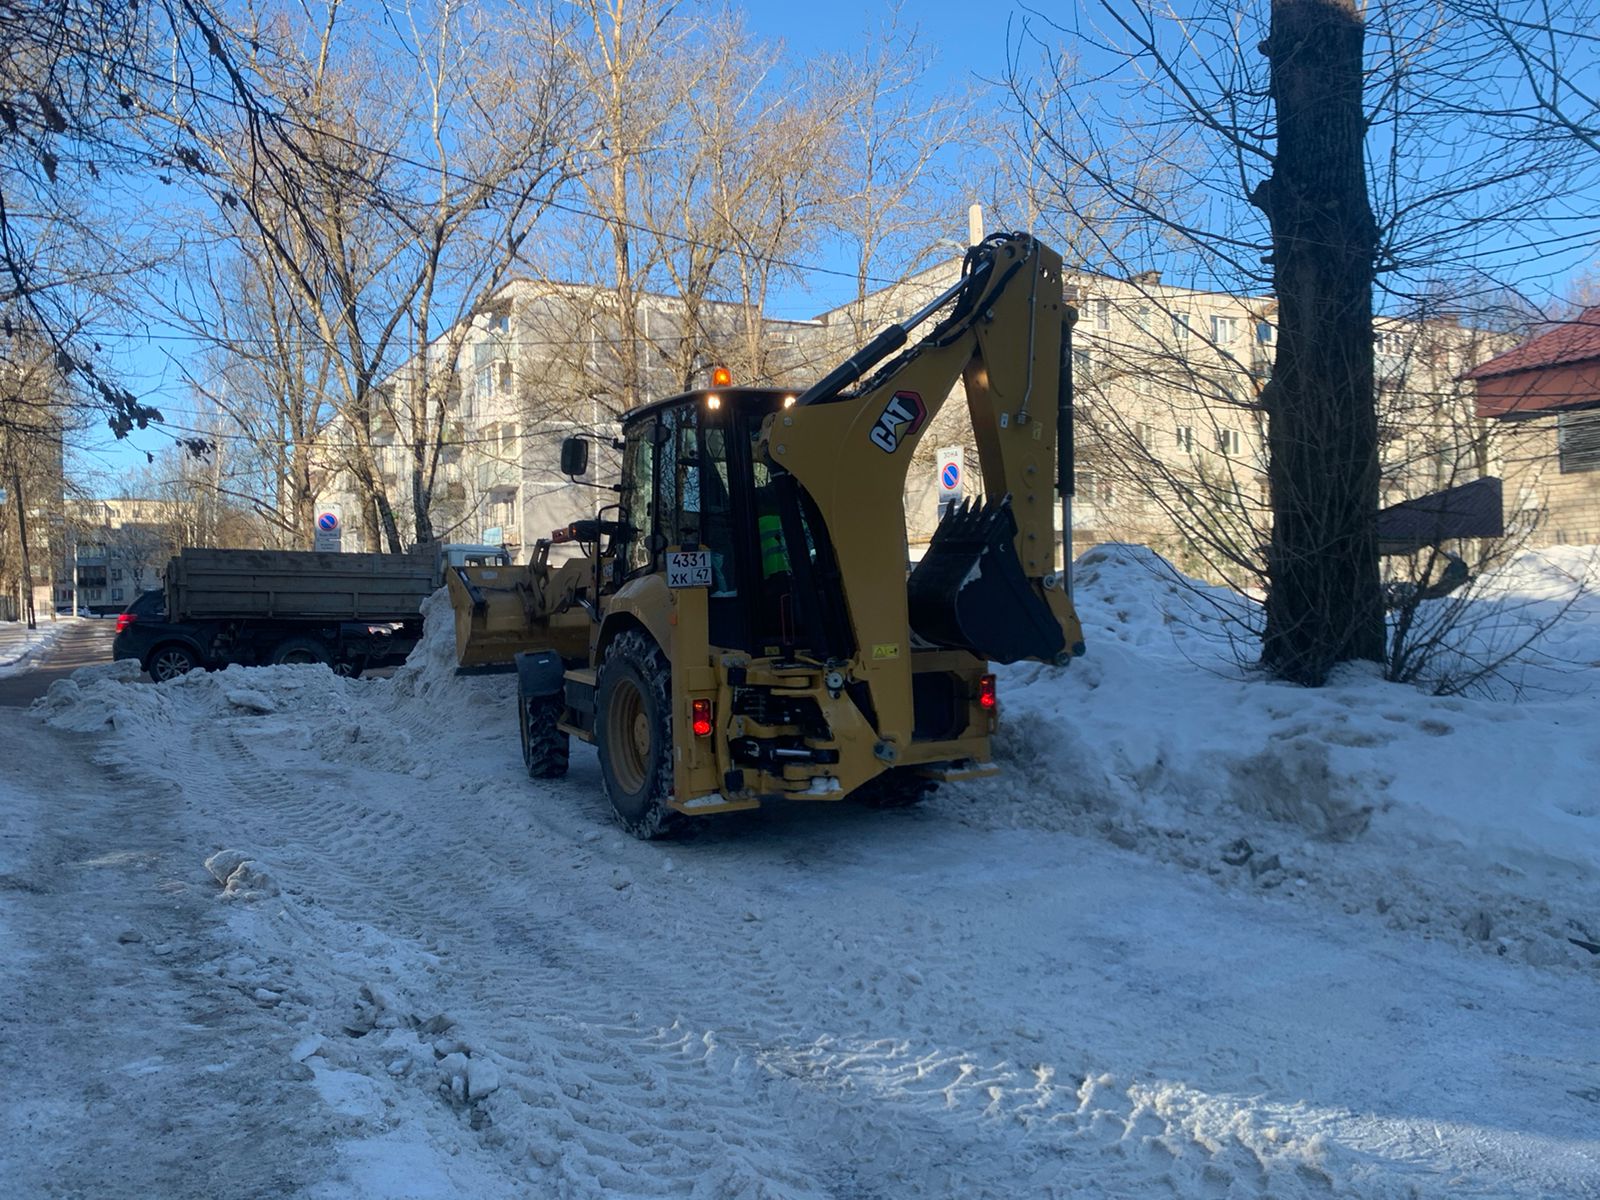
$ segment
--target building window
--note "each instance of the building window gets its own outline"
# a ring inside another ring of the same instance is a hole
[[[1226,344],[1234,341],[1237,333],[1237,323],[1234,317],[1214,316],[1211,319],[1213,341],[1218,344]]]
[[[1223,428],[1217,431],[1217,448],[1219,453],[1230,456],[1236,456],[1240,453],[1242,441],[1240,434],[1237,430]]]
[[[114,602],[121,602],[123,599],[123,589],[119,588],[113,588],[111,591],[111,600]]]
[[[1175,339],[1179,341],[1188,341],[1191,335],[1191,313],[1172,313],[1172,328]]]
[[[1179,425],[1175,431],[1175,441],[1178,449],[1187,452],[1193,452],[1194,444],[1193,427]]]
[[[1095,471],[1079,471],[1074,473],[1075,489],[1076,496],[1091,503],[1109,505],[1114,503],[1115,496],[1113,484]]]
[[[1263,321],[1256,323],[1256,340],[1258,344],[1265,345],[1273,344],[1275,340],[1275,328],[1270,322]]]
[[[1151,332],[1151,311],[1149,305],[1141,304],[1134,310],[1134,320],[1137,327],[1142,331],[1147,333]]]
[[[1147,450],[1154,450],[1155,435],[1154,428],[1146,423],[1137,423],[1135,427],[1135,435],[1138,445]]]
[[[1092,359],[1089,350],[1074,349],[1072,353],[1074,381],[1088,382],[1092,376]]]
[[[1095,328],[1099,330],[1109,330],[1111,326],[1111,303],[1109,299],[1101,298],[1094,301]]]
[[[109,571],[111,581],[116,582],[122,581],[123,575],[122,569],[118,568],[114,568]]]
[[[1600,412],[1560,413],[1557,423],[1559,470],[1562,474],[1600,470]]]

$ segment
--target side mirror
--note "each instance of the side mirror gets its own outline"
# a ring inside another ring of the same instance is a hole
[[[560,472],[570,477],[580,476],[586,473],[588,465],[589,449],[587,440],[579,437],[569,437],[562,440],[560,452]]]

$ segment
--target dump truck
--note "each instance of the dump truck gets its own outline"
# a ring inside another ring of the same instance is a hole
[[[227,549],[183,549],[166,567],[163,590],[143,594],[118,618],[113,657],[137,660],[158,683],[198,668],[295,663],[322,663],[345,675],[403,662],[422,636],[421,606],[451,568],[509,566],[511,557],[500,547],[432,543],[402,555]]]
[[[596,745],[604,789],[619,822],[636,837],[660,837],[690,818],[782,801],[856,798],[882,807],[916,803],[940,782],[992,773],[990,746],[999,712],[992,663],[1031,660],[1062,666],[1084,650],[1065,563],[1057,564],[1056,505],[1070,546],[1072,312],[1064,302],[1061,258],[1028,234],[1001,234],[968,250],[958,282],[906,321],[890,326],[819,381],[801,390],[737,387],[719,370],[708,387],[646,405],[622,416],[615,501],[538,544],[526,566],[448,572],[461,667],[516,664],[518,729],[527,773],[541,779],[565,773],[572,738]],[[913,449],[959,378],[964,382],[986,498],[945,512],[922,559],[909,570],[904,492]],[[588,471],[588,443],[570,438],[562,446],[562,471],[576,481]],[[582,557],[554,565],[548,552],[560,541],[582,546]],[[932,330],[912,345],[909,331],[932,320]]]

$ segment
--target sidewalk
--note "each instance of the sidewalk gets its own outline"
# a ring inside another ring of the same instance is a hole
[[[29,630],[25,621],[0,622],[0,676],[14,674],[26,668],[30,661],[55,642],[63,632],[81,618],[63,616],[53,619],[47,615],[37,620],[37,629]]]

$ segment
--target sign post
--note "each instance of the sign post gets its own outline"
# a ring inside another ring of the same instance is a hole
[[[951,507],[962,500],[965,493],[963,447],[941,447],[937,452],[937,480],[939,509],[941,516]]]
[[[342,543],[342,521],[338,506],[329,505],[322,508],[317,515],[314,548],[317,552],[326,552],[337,553],[341,551]]]

